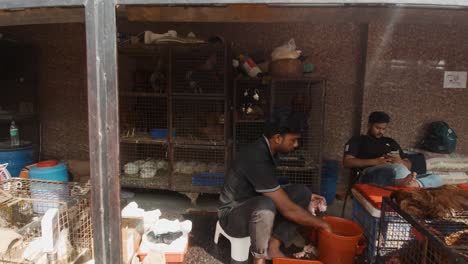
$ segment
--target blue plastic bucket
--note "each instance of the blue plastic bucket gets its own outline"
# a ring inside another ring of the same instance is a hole
[[[40,168],[36,166],[31,166],[29,169],[29,177],[30,179],[41,180],[50,180],[64,182],[68,182],[69,180],[68,174],[67,167],[65,163],[60,163],[55,166]]]
[[[7,169],[12,177],[18,177],[22,168],[33,163],[34,163],[33,154],[33,149],[31,144],[27,144],[16,148],[9,148],[11,147],[3,148],[0,147],[0,164],[8,163]]]
[[[60,202],[65,202],[69,200],[69,186],[65,184],[58,184],[37,182],[33,182],[30,187],[31,191],[31,198],[41,200],[47,200],[47,202],[40,201],[38,202],[33,202],[33,211],[40,214],[44,213],[51,208],[59,208],[61,204]],[[56,165],[57,166],[40,168],[36,166],[31,166],[29,170],[29,178],[36,180],[43,180],[63,182],[68,182],[69,178],[66,163],[60,163]]]

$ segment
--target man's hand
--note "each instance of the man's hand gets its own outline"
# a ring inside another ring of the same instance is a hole
[[[398,156],[399,157],[395,156],[390,156],[389,158],[391,163],[396,164],[402,164],[403,162],[403,160]]]
[[[263,193],[264,196],[268,197],[272,200],[280,214],[285,218],[297,224],[308,227],[321,228],[328,230],[330,229],[329,225],[325,221],[318,217],[314,216],[309,212],[293,202],[288,196],[284,190],[280,188],[276,191]]]
[[[373,159],[374,163],[374,165],[381,165],[389,163],[393,162],[392,161],[392,159],[387,156],[383,156],[375,159]]]
[[[332,233],[333,232],[331,228],[330,224],[329,224],[323,220],[322,221],[324,222],[323,227],[320,227],[323,229],[328,232]]]

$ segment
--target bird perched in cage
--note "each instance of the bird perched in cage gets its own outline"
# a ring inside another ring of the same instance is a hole
[[[185,75],[185,79],[188,83],[190,88],[193,93],[200,93],[200,94],[204,92],[202,87],[200,83],[208,81],[220,80],[220,76],[223,74],[218,73],[216,68],[217,62],[217,58],[216,53],[211,53],[207,58],[203,64],[193,69],[187,71]]]
[[[161,58],[157,61],[155,69],[151,75],[149,80],[152,88],[152,92],[159,93],[164,93],[164,90],[166,82],[166,78],[163,72],[163,62]]]
[[[447,218],[453,216],[458,211],[466,210],[468,206],[468,192],[466,191],[451,185],[447,185],[437,188],[407,191],[401,190],[395,191],[390,195],[400,207],[403,210],[409,214],[417,218],[428,219]]]
[[[222,141],[224,138],[224,115],[221,113],[212,112],[210,113],[206,113],[206,120],[205,118],[206,125],[205,127],[201,127],[199,130],[202,135],[210,140],[217,141]]]

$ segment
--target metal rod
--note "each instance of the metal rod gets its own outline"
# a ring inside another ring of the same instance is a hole
[[[92,209],[94,253],[96,263],[105,264],[121,264],[121,245],[119,161],[118,93],[117,72],[116,22],[115,5],[114,0],[89,0],[86,2],[85,13],[87,50],[88,106],[91,177],[92,191]]]
[[[169,51],[169,56],[168,61],[169,59],[168,80],[167,87],[166,87],[168,95],[167,105],[168,117],[168,139],[169,137],[168,154],[169,168],[171,172],[169,179],[169,189],[173,189],[174,181],[174,173],[171,173],[174,171],[175,155],[174,144],[174,140],[172,136],[173,135],[174,127],[173,98],[173,57],[173,51],[172,47]]]
[[[363,111],[365,90],[366,68],[367,57],[368,43],[368,38],[369,24],[365,23],[360,25],[360,38],[359,36],[360,42],[360,59],[358,67],[357,80],[358,89],[355,98],[356,110],[356,114],[354,115],[353,128],[353,135],[360,135],[361,131],[361,121],[368,117],[363,117]]]
[[[87,0],[26,0],[28,1],[24,0],[23,1],[19,0],[4,0],[0,1],[0,9],[15,9],[32,8],[49,7],[72,6],[84,6],[86,1]]]

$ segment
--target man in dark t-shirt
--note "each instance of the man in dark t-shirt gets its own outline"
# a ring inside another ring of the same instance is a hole
[[[390,121],[390,117],[384,112],[373,112],[369,115],[368,124],[368,130],[367,134],[353,137],[345,144],[343,163],[345,167],[362,170],[363,174],[360,179],[360,183],[374,183],[385,186],[391,185],[410,186],[419,186],[415,180],[415,174],[411,172],[411,163],[402,150],[400,146],[394,139],[384,136],[384,133]]]
[[[311,193],[305,185],[290,185],[283,188],[279,185],[274,172],[276,165],[275,158],[278,153],[288,153],[297,148],[301,129],[300,118],[292,113],[279,113],[266,122],[264,136],[243,149],[226,176],[224,186],[220,196],[221,205],[218,212],[221,225],[227,234],[234,237],[242,237],[251,236],[251,252],[256,264],[265,263],[265,258],[280,257],[284,256],[280,250],[280,244],[290,242],[296,233],[296,229],[298,225],[309,227],[322,228],[330,232],[330,226],[323,220],[312,215],[307,209],[318,200],[324,201],[323,197]]]

